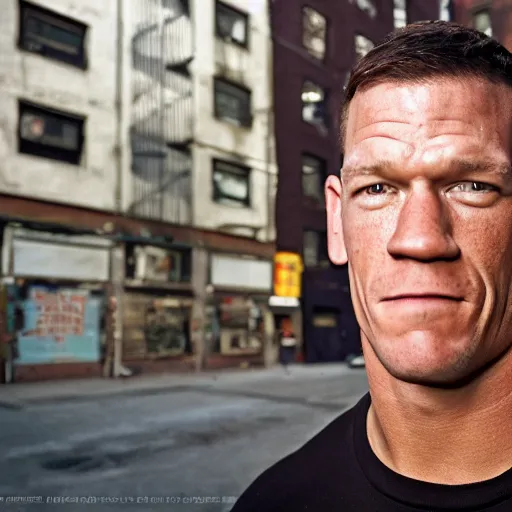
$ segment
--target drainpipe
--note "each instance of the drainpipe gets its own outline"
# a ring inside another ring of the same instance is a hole
[[[267,233],[266,240],[268,243],[271,239],[273,223],[275,215],[274,210],[275,209],[274,200],[272,192],[273,175],[271,172],[271,165],[272,155],[271,153],[272,145],[273,117],[272,106],[269,106],[267,113],[267,122],[266,145],[266,165],[267,187],[267,224],[266,228]]]
[[[116,70],[116,93],[115,104],[116,116],[115,141],[116,169],[115,198],[115,210],[118,215],[123,215],[123,171],[124,155],[123,138],[124,116],[123,102],[124,98],[123,89],[124,82],[123,78],[124,66],[124,34],[123,11],[123,0],[116,0],[117,13]],[[110,288],[117,305],[115,312],[115,328],[109,341],[114,344],[112,348],[111,377],[117,377],[122,374],[122,302],[124,291],[124,277],[123,256],[124,246],[115,241],[111,250],[111,265]]]
[[[115,100],[116,122],[115,135],[116,173],[115,196],[115,209],[118,214],[122,214],[123,168],[123,120],[123,82],[124,60],[124,35],[123,12],[123,0],[117,0],[117,37],[116,60],[116,92]]]
[[[115,323],[112,335],[114,346],[114,351],[112,365],[112,377],[129,376],[131,372],[123,366],[122,361],[123,337],[124,330],[123,323],[124,312],[123,307],[124,285],[125,267],[125,248],[123,243],[118,242],[113,246],[112,253],[112,276],[111,274],[113,296],[116,300],[116,308],[114,313],[115,317]]]
[[[270,242],[275,221],[275,198],[272,193],[272,188],[274,177],[271,172],[272,152],[272,143],[274,132],[274,114],[273,109],[274,105],[273,74],[273,49],[272,26],[272,9],[271,0],[267,0],[267,7],[268,25],[269,31],[267,39],[267,79],[269,104],[267,108],[266,154],[267,199],[267,231],[266,241]],[[264,345],[263,350],[265,367],[271,367],[274,363],[273,351],[275,334],[274,323],[274,315],[267,303],[263,309],[264,321]]]
[[[165,90],[166,66],[165,43],[165,30],[166,22],[169,23],[169,20],[160,19],[158,28],[159,34],[159,42],[160,70],[159,79],[160,79],[159,90],[159,122],[160,138],[164,143],[168,142],[165,132],[166,127],[165,120],[166,106]],[[165,171],[166,159],[161,158],[159,164],[159,182],[158,187],[160,199],[159,203],[160,217],[160,221],[164,221],[164,187],[163,187]],[[163,9],[163,4],[159,3],[159,8]]]
[[[272,138],[274,129],[273,122],[273,73],[273,51],[272,28],[271,5],[271,0],[267,0],[268,11],[268,22],[269,32],[267,40],[267,79],[269,104],[267,108],[266,154],[267,197],[267,242],[270,241],[275,214],[275,207],[271,192],[272,192],[272,184],[273,180],[271,174],[272,146]]]
[[[15,317],[16,313],[16,305],[9,304],[8,285],[14,285],[15,281],[14,274],[14,258],[13,235],[12,228],[5,225],[3,235],[3,255],[2,253],[3,265],[3,285],[6,289],[5,294],[6,299],[4,317],[4,332],[9,335],[9,341],[5,344],[6,356],[4,363],[4,377],[5,383],[12,383],[14,380],[14,352],[13,347],[17,340],[17,332],[14,318],[9,318],[11,315]],[[0,340],[1,344],[5,340]]]

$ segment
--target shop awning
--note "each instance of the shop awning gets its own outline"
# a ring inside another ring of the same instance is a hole
[[[300,299],[293,297],[288,297],[272,296],[269,298],[268,305],[272,312],[280,314],[288,314],[297,309],[300,308]]]

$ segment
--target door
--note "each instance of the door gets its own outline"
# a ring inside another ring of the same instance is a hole
[[[344,360],[345,353],[340,333],[339,325],[340,319],[340,312],[338,309],[330,308],[314,307],[312,314],[310,332],[310,336],[307,340],[306,361],[311,363],[326,362],[334,362]]]

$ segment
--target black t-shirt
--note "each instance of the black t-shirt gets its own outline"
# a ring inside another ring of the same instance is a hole
[[[478,483],[459,485],[446,485],[423,482],[400,475],[383,464],[374,453],[369,443],[366,428],[366,418],[371,402],[370,394],[366,394],[355,407],[341,415],[301,448],[265,471],[243,494],[231,512],[296,512],[303,511],[314,512],[349,511],[366,512],[391,511],[395,512],[428,511],[473,511],[512,512],[512,468],[496,478]]]

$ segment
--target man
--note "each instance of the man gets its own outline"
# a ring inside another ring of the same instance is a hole
[[[331,175],[326,184],[330,259],[340,265],[348,262],[353,302],[360,327],[370,391],[355,407],[339,417],[306,445],[264,473],[242,496],[233,511],[430,511],[453,510],[508,512],[512,510],[512,179],[512,55],[497,42],[476,31],[446,22],[423,22],[394,32],[356,65],[348,85],[342,125],[345,159],[340,179]]]

